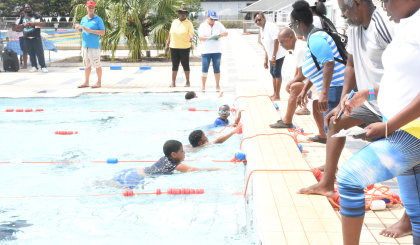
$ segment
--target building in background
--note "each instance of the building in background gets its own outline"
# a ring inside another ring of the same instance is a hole
[[[220,20],[240,20],[245,18],[246,13],[240,13],[240,10],[258,1],[256,0],[206,0],[200,2],[202,8],[204,12],[198,13],[202,19],[203,14],[206,18],[206,13],[210,10],[216,11],[218,16]]]

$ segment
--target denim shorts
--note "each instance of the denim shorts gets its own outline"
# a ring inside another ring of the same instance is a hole
[[[281,58],[276,60],[276,65],[272,67],[270,62],[270,74],[271,74],[273,78],[282,78],[281,72],[283,63],[284,61],[284,57]]]
[[[221,54],[222,53],[209,53],[205,54],[202,54],[202,73],[208,73],[209,68],[211,59],[213,62],[213,67],[214,73],[220,73]]]
[[[335,108],[340,104],[341,94],[342,94],[343,86],[330,86],[329,90],[328,91],[328,105],[329,109],[325,112],[323,112],[323,115],[324,119],[329,112]],[[327,132],[328,128],[324,124],[324,129],[327,134]]]

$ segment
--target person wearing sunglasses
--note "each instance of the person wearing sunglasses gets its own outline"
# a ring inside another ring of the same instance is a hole
[[[272,76],[273,87],[274,93],[270,98],[274,101],[280,101],[280,90],[282,82],[282,76],[281,72],[284,58],[287,52],[284,48],[280,47],[277,39],[278,32],[279,34],[279,29],[276,24],[266,20],[264,14],[261,12],[254,14],[254,20],[257,26],[260,27],[261,42],[264,47],[265,51],[264,68],[267,69],[269,68],[268,64],[268,60],[270,60],[270,73]]]

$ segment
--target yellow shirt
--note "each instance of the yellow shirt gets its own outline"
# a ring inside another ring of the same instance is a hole
[[[415,120],[402,127],[400,128],[403,130],[417,138],[420,139],[420,120]]]
[[[189,48],[191,47],[191,43],[189,41],[189,34],[194,34],[194,30],[192,22],[187,19],[183,20],[185,21],[180,21],[179,19],[175,19],[172,23],[170,31],[171,36],[170,41],[170,48],[185,49]]]

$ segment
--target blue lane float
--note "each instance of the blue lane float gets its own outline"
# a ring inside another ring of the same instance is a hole
[[[140,66],[139,69],[142,70],[151,70],[151,66]]]
[[[108,158],[106,162],[108,163],[106,164],[117,164],[118,163],[118,159],[116,158]]]
[[[275,104],[274,102],[274,106],[277,111],[279,110],[279,107],[276,102]]]
[[[246,157],[245,153],[244,153],[240,151],[239,151],[235,153],[235,158],[238,160],[245,160],[246,158]]]
[[[85,68],[81,67],[83,68],[79,68],[79,70],[85,70]]]
[[[110,66],[110,70],[122,70],[122,66]]]

